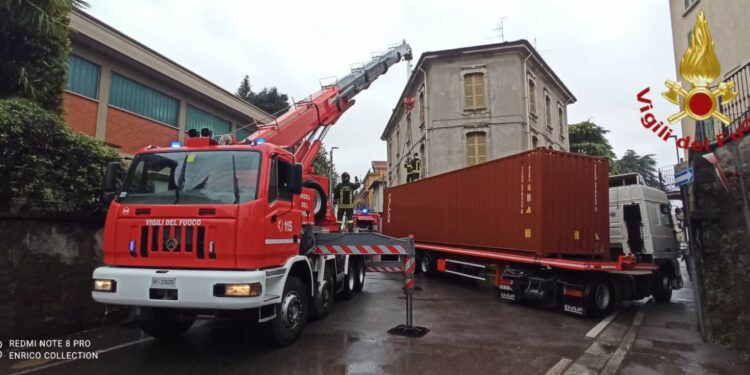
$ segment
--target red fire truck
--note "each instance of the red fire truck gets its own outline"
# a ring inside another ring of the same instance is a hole
[[[354,102],[353,98],[400,60],[411,60],[411,47],[403,42],[305,100],[296,103],[286,114],[261,127],[248,138],[240,141],[215,140],[209,129],[190,130],[185,145],[174,144],[169,147],[146,146],[136,154],[121,186],[117,186],[118,164],[109,165],[104,189],[114,195],[106,219],[104,238],[104,265],[93,272],[93,298],[100,303],[130,306],[135,319],[146,333],[160,339],[174,339],[186,332],[198,316],[216,316],[238,311],[258,322],[267,339],[273,344],[286,345],[296,340],[308,318],[324,318],[330,310],[334,294],[341,293],[347,299],[363,288],[365,273],[364,257],[350,256],[352,248],[366,254],[406,254],[409,242],[371,233],[338,233],[328,196],[329,180],[314,173],[312,163],[328,130]]]

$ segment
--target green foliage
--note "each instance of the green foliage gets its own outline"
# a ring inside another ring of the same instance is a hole
[[[333,172],[333,179],[330,183],[331,186],[334,186],[336,182],[339,178],[339,174],[336,172],[335,165],[331,166],[328,153],[322,144],[316,157],[313,161],[312,165],[315,171],[315,174],[331,178],[331,172]]]
[[[590,121],[583,121],[569,126],[570,148],[571,152],[579,153],[588,155],[605,157],[609,160],[610,174],[616,173],[615,166],[615,154],[606,136],[609,131],[601,127]]]
[[[106,145],[87,136],[80,134],[69,128],[59,116],[45,110],[35,103],[23,98],[0,99],[0,204],[8,204],[12,200],[25,200],[39,202],[61,202],[69,210],[74,210],[93,201],[101,195],[101,187],[107,163],[118,159],[117,153]]]
[[[620,160],[616,161],[617,172],[621,174],[632,173],[637,173],[641,175],[649,186],[659,187],[660,183],[657,174],[656,165],[656,161],[653,154],[649,154],[641,156],[629,148]]]
[[[279,93],[277,87],[264,88],[259,92],[255,94],[252,90],[251,85],[249,80],[249,76],[246,75],[243,79],[236,93],[237,96],[270,114],[277,117],[285,113],[289,108],[288,95]]]
[[[0,0],[0,11],[3,15],[0,19],[0,66],[0,98],[15,97],[24,97],[38,102],[44,109],[60,114],[63,110],[62,105],[63,91],[65,84],[70,45],[69,26],[69,14],[74,7],[86,4],[80,0]]]

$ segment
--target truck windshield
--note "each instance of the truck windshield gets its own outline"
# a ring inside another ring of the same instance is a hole
[[[260,162],[260,154],[255,151],[205,151],[201,152],[175,152],[142,154],[135,157],[118,198],[118,202],[136,204],[230,204],[255,200],[257,196],[258,173]]]

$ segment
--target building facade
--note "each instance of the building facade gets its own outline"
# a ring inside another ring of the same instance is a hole
[[[427,177],[539,147],[568,151],[567,106],[575,102],[576,98],[526,40],[423,53],[420,58],[381,137],[387,143],[388,187],[406,183],[406,172],[404,165],[415,153],[422,159],[420,177]],[[414,99],[413,109],[409,110],[402,104],[406,98]]]
[[[387,161],[372,161],[371,168],[367,173],[362,182],[362,187],[357,196],[357,208],[367,208],[371,211],[381,213],[383,205],[382,198],[385,186],[385,180],[387,173]]]
[[[722,106],[722,111],[734,120],[746,113],[750,106],[750,29],[746,25],[750,15],[750,3],[746,0],[669,0],[676,71],[679,75],[680,62],[689,45],[699,12],[703,11],[706,17],[711,36],[714,42],[714,49],[721,66],[721,80],[730,80],[736,83],[735,91],[739,94],[732,102]],[[714,141],[717,135],[727,127],[712,118],[698,122],[686,116],[681,122],[682,134],[698,140],[707,139]],[[681,77],[677,77],[685,89],[690,89],[690,84]]]
[[[81,10],[74,10],[71,15],[72,46],[64,104],[67,123],[74,129],[102,141],[118,150],[121,154],[129,155],[147,145],[167,146],[174,140],[182,141],[186,130],[208,127],[217,135],[233,133],[244,137],[254,129],[250,125],[257,120],[261,122],[267,121],[268,114],[127,36]]]

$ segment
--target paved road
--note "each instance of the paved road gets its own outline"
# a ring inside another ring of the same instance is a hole
[[[143,336],[136,328],[110,327],[76,336],[92,340],[90,351],[100,350],[98,359],[69,361],[19,360],[0,359],[0,373],[73,374],[219,373],[235,374],[259,373],[298,374],[388,373],[393,374],[478,373],[549,374],[606,372],[618,369],[628,348],[628,338],[643,318],[642,304],[626,306],[603,323],[598,320],[585,320],[555,312],[500,303],[488,286],[451,278],[418,279],[417,285],[423,289],[415,297],[415,323],[431,329],[427,336],[418,339],[390,336],[385,331],[404,321],[404,300],[400,290],[402,282],[398,275],[370,274],[364,292],[350,301],[339,301],[326,319],[308,324],[302,338],[292,346],[281,349],[265,348],[233,326],[211,321],[198,323],[181,341],[170,343],[158,342]],[[631,370],[635,366],[633,358],[628,358]]]

